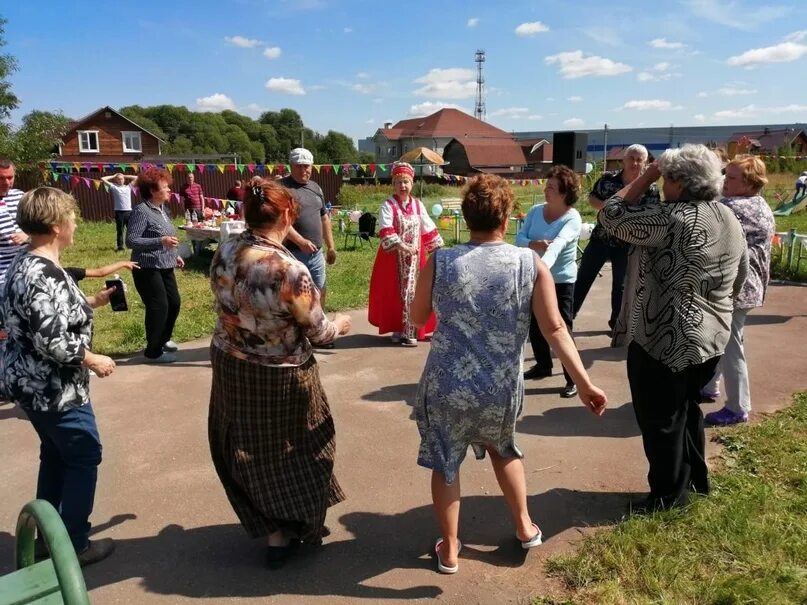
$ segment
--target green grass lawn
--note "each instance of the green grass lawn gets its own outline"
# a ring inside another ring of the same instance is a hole
[[[572,593],[561,598],[541,597],[534,600],[534,604],[587,603],[607,604],[698,603],[719,605],[762,604],[807,604],[807,397],[807,393],[796,394],[793,405],[758,424],[717,431],[716,441],[723,446],[721,468],[712,474],[712,495],[697,499],[684,509],[632,517],[612,530],[603,530],[586,539],[574,554],[549,559],[547,571],[561,578]]]
[[[339,254],[336,264],[328,268],[328,284],[327,311],[334,311],[366,307],[371,269],[376,252],[374,246],[365,245],[353,250],[351,237],[345,250],[344,235],[337,232],[335,236]],[[182,309],[174,331],[175,340],[182,342],[208,335],[212,332],[215,320],[208,280],[208,268],[213,251],[191,260],[185,270],[176,272],[182,301]],[[114,355],[132,354],[141,351],[145,344],[144,308],[134,288],[130,273],[126,272],[121,276],[129,287],[128,296],[130,312],[114,313],[107,307],[96,310],[94,347],[97,352]],[[75,244],[65,252],[63,263],[67,266],[98,267],[120,260],[128,259],[128,254],[114,252],[115,224],[82,222],[76,234]],[[384,187],[351,187],[346,198],[354,201],[352,206],[374,212],[389,195],[389,189]],[[544,201],[541,187],[515,185],[514,190],[521,211],[526,212],[533,204]],[[430,186],[425,190],[424,203],[428,209],[442,198],[459,196],[461,188]],[[783,231],[794,226],[800,233],[807,233],[807,212],[793,217],[777,217],[777,230]],[[577,206],[585,222],[596,222],[596,212],[582,200]],[[807,263],[802,263],[802,271],[798,275],[775,268],[774,276],[807,280]],[[88,295],[104,287],[103,280],[86,279],[81,286]],[[441,229],[448,246],[454,243],[454,229]],[[515,223],[511,223],[507,241],[514,241]],[[465,241],[468,232],[462,232],[460,239]]]

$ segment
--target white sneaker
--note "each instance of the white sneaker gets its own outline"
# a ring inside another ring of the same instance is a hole
[[[178,351],[178,345],[172,340],[168,340],[163,346],[163,350],[167,352],[171,352],[172,353]]]

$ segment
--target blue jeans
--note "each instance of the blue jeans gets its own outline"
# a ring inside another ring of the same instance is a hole
[[[314,283],[319,290],[324,290],[326,282],[326,262],[322,250],[320,249],[313,253],[306,253],[298,249],[292,251],[293,255],[308,268]]]
[[[46,412],[25,410],[41,441],[40,450],[40,464],[36,497],[50,502],[59,512],[76,551],[80,552],[87,546],[90,527],[89,518],[93,508],[97,477],[97,468],[101,461],[102,449],[92,406],[88,404],[65,412]]]

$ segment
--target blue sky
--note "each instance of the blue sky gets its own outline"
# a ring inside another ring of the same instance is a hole
[[[300,113],[307,126],[324,133],[331,128],[357,138],[372,135],[383,123],[426,114],[447,105],[474,111],[475,50],[485,49],[487,121],[509,131],[649,126],[807,122],[807,21],[804,0],[772,0],[764,6],[751,0],[588,1],[413,1],[406,3],[322,0],[199,0],[193,3],[144,0],[137,2],[44,1],[3,3],[0,14],[6,18],[7,51],[18,58],[21,70],[12,76],[13,89],[23,102],[14,119],[33,109],[57,110],[75,119],[103,106],[174,104],[197,110],[230,108],[252,116],[289,106]]]

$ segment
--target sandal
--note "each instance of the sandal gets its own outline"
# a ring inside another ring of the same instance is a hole
[[[534,527],[537,533],[531,538],[525,541],[519,540],[522,548],[526,550],[538,546],[542,544],[542,533],[538,526],[534,523],[532,523],[532,527]]]
[[[458,563],[453,566],[448,566],[444,565],[441,559],[439,552],[439,547],[444,541],[443,537],[438,538],[435,544],[435,553],[437,561],[437,568],[440,573],[447,574],[457,574],[459,567]],[[458,541],[458,555],[462,548],[462,543]]]

